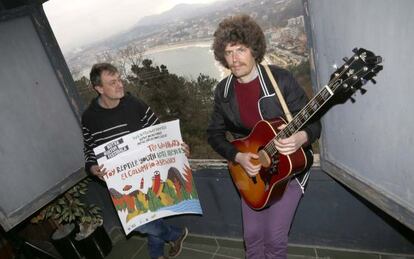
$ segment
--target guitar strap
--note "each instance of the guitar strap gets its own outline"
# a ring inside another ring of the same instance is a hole
[[[280,103],[285,114],[286,118],[288,122],[292,121],[292,116],[288,108],[284,98],[280,90],[276,81],[273,76],[268,65],[267,64],[263,64],[263,65],[272,84],[272,85],[274,88]]]

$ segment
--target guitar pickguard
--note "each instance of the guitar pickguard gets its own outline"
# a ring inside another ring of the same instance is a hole
[[[266,168],[263,168],[262,171],[266,171],[264,173],[260,174],[261,178],[263,181],[265,185],[265,191],[268,192],[271,185],[271,181],[272,177],[278,174],[278,171],[279,155],[277,154],[273,156],[271,158],[271,163],[270,167]]]

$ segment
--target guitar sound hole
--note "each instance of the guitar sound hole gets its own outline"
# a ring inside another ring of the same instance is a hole
[[[261,147],[258,152],[259,160],[261,165],[265,168],[269,168],[272,164],[272,160],[268,153],[263,149]]]

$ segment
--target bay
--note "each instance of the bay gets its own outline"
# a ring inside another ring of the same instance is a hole
[[[218,62],[214,60],[214,55],[209,46],[202,45],[198,46],[198,45],[193,46],[183,46],[152,50],[144,54],[144,57],[152,60],[154,64],[159,66],[163,64],[166,65],[169,72],[185,77],[188,79],[197,79],[200,73],[207,75],[218,80],[222,79],[222,70]]]

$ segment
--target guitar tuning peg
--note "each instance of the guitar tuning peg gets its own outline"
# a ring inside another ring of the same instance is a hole
[[[375,84],[377,83],[375,79],[371,79],[371,81],[374,85]]]
[[[356,54],[358,52],[358,48],[355,48],[351,51]]]
[[[368,82],[366,79],[362,78],[361,79],[361,84],[364,85]]]
[[[360,88],[360,91],[362,95],[366,93],[368,91],[366,89],[362,88]]]
[[[355,103],[355,99],[352,97],[350,97],[351,102],[354,103]]]
[[[348,62],[349,60],[349,58],[348,57],[344,57],[342,60],[345,62]]]

